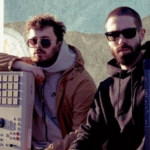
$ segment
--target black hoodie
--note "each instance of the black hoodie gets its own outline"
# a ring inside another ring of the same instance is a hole
[[[143,56],[137,64],[128,70],[122,70],[117,63],[118,62],[114,59],[108,62],[107,66],[110,77],[104,81],[100,83],[98,90],[95,95],[95,99],[90,110],[88,114],[86,127],[85,125],[81,125],[77,139],[77,140],[72,143],[70,150],[144,150],[145,137],[144,124],[145,119],[144,114],[145,113],[144,108],[144,77],[143,60],[149,58],[150,58],[150,42],[146,42],[141,48],[141,51],[144,53]]]

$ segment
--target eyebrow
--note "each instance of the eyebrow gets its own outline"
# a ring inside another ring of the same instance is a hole
[[[40,38],[43,39],[45,38],[46,39],[52,40],[51,39],[49,36],[41,36]],[[37,36],[34,37],[30,39],[33,39],[38,38]]]

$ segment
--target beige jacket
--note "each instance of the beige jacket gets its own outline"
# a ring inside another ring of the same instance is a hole
[[[74,64],[63,73],[58,83],[56,94],[56,109],[58,120],[62,134],[63,138],[63,140],[55,142],[49,146],[49,150],[67,150],[72,142],[76,139],[77,132],[80,125],[85,123],[86,121],[87,113],[93,100],[94,94],[96,91],[96,87],[93,80],[84,67],[84,63],[83,59],[79,50],[74,47],[70,45],[68,47],[75,51],[77,58]],[[12,63],[17,59],[20,59],[17,57],[1,53],[0,54],[0,71],[6,71],[11,70]],[[26,62],[30,64],[34,64],[33,63],[30,58],[21,58],[24,62]]]

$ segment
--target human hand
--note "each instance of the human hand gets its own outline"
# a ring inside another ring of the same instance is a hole
[[[44,73],[42,69],[36,66],[31,65],[19,60],[17,60],[13,62],[12,66],[12,70],[18,70],[22,71],[31,72],[33,73],[35,78],[35,82],[39,85],[41,85],[42,84],[44,79],[45,79],[45,77]]]

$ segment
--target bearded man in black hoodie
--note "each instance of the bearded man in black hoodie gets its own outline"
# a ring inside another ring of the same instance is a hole
[[[150,51],[150,43],[146,42],[142,47],[141,42],[143,41],[145,34],[145,29],[142,28],[142,24],[141,19],[138,13],[134,10],[128,7],[119,7],[112,11],[109,15],[106,21],[106,34],[107,41],[114,59],[110,60],[107,65],[110,77],[104,81],[100,83],[98,91],[96,92],[94,101],[88,114],[86,126],[81,124],[77,139],[71,144],[70,150],[144,150],[145,145],[144,116],[144,77],[143,60],[149,57],[150,55],[148,51]]]

